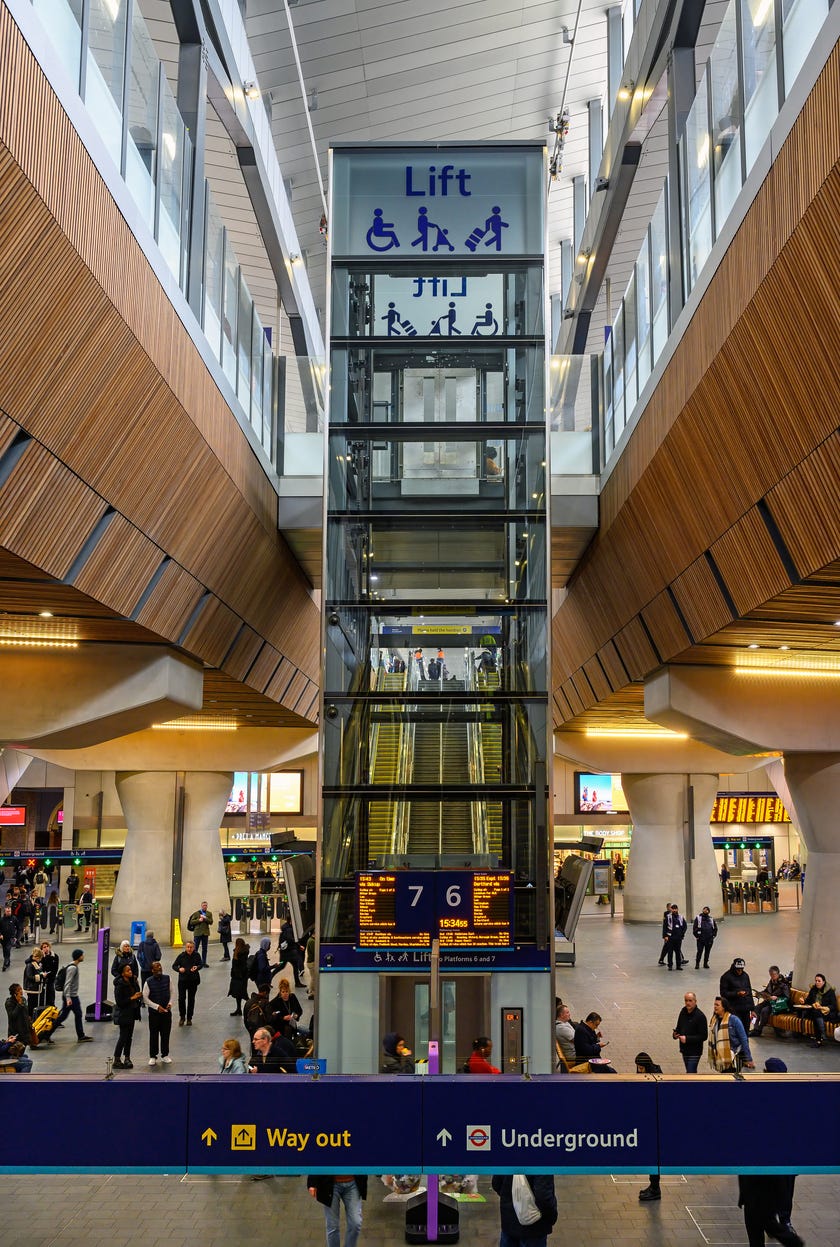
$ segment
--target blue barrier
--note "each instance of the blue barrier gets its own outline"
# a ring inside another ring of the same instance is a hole
[[[633,1172],[698,1173],[791,1172],[840,1174],[840,1076],[754,1075],[741,1081],[728,1077],[449,1077],[161,1076],[108,1079],[21,1076],[3,1078],[4,1117],[15,1125],[0,1159],[2,1173],[242,1173],[543,1172],[577,1174]],[[44,1131],[46,1119],[78,1122],[73,1131]]]

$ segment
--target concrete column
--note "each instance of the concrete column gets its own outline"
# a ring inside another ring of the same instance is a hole
[[[169,941],[171,929],[175,838],[179,785],[184,785],[184,811],[179,918],[184,932],[188,916],[206,898],[214,914],[229,899],[218,830],[232,782],[231,772],[116,772],[116,786],[126,819],[127,837],[111,911],[112,941],[127,937],[132,919],[144,919],[162,943]]]
[[[836,982],[838,949],[836,909],[840,876],[840,831],[837,820],[837,811],[840,804],[840,753],[791,753],[784,756],[785,779],[796,813],[801,837],[808,851],[806,877],[794,961],[794,986],[807,988],[816,972],[825,973],[830,982]]]
[[[5,802],[32,761],[32,756],[11,748],[2,748],[0,752],[0,803]]]
[[[716,917],[721,915],[722,902],[709,820],[718,787],[719,776],[707,774],[622,774],[622,784],[634,826],[624,897],[624,921],[660,923],[667,902],[677,903],[689,922],[697,910],[708,903]],[[694,791],[694,836],[693,855],[689,834],[689,787]]]
[[[183,935],[190,914],[206,899],[216,919],[221,906],[227,906],[229,897],[219,832],[225,806],[233,785],[233,772],[187,772],[186,777],[180,918]],[[211,940],[215,938],[215,922]]]

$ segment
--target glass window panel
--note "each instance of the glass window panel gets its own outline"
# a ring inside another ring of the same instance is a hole
[[[501,601],[509,598],[527,602],[543,601],[546,590],[544,520],[492,520],[487,517],[454,521],[433,520],[426,527],[421,516],[363,523],[352,517],[335,520],[328,535],[328,583],[326,591],[331,601],[353,603],[393,599],[410,602],[483,599]],[[536,508],[544,506],[544,499],[533,502]]]
[[[619,438],[625,423],[625,380],[624,363],[625,359],[624,340],[623,309],[620,309],[613,325],[612,334],[613,356],[613,418],[616,442]]]
[[[650,358],[652,321],[651,314],[650,269],[650,245],[649,236],[647,232],[635,267],[636,287],[636,304],[638,351],[638,389],[641,394],[651,370]]]
[[[465,703],[443,700],[421,686],[432,681],[422,681],[417,700],[375,699],[330,702],[324,726],[324,787],[333,788],[376,787],[376,800],[385,801],[396,787],[410,820],[412,806],[431,814],[457,776],[460,783],[478,783],[492,789],[504,785],[533,785],[538,765],[544,761],[546,712],[545,701],[484,699]],[[481,747],[480,773],[470,779],[476,739]],[[442,789],[442,794],[411,792],[414,785]],[[442,851],[435,844],[424,851]],[[465,807],[471,803],[466,796],[460,799]],[[446,804],[454,804],[457,798],[449,797]]]
[[[652,217],[650,227],[651,266],[652,270],[651,301],[653,339],[653,363],[657,360],[667,340],[669,330],[668,317],[668,286],[669,274],[668,251],[667,206],[668,185],[667,180]]]
[[[122,135],[122,113],[127,15],[126,0],[90,0],[85,100],[89,112],[118,169],[121,165]]]
[[[238,358],[237,383],[237,395],[246,412],[249,408],[251,369],[252,324],[253,303],[246,283],[240,272],[237,354]]]
[[[716,229],[719,234],[728,216],[735,199],[741,188],[741,124],[739,100],[736,25],[736,8],[732,3],[724,15],[711,57],[711,96],[713,127],[712,139],[715,192],[715,210]]]
[[[359,268],[334,270],[332,291],[332,336],[407,338],[419,336],[492,338],[499,336],[543,335],[543,280],[541,268],[531,265],[501,273],[474,271],[464,275],[432,276],[424,269],[405,268],[392,272],[367,272]]]
[[[128,144],[126,152],[125,180],[149,227],[154,227],[154,189],[157,172],[157,134],[159,79],[159,61],[138,6],[133,11],[128,103]]]
[[[401,349],[395,344],[333,349],[331,423],[473,423],[477,421],[540,422],[545,421],[543,346],[509,347],[474,344],[460,339],[447,346],[430,346],[418,364],[416,348]]]
[[[273,392],[274,360],[270,344],[264,332],[262,338],[263,369],[262,423],[262,432],[261,436],[262,444],[272,463],[276,465],[276,448],[273,433]]]
[[[463,510],[488,513],[528,510],[545,490],[545,440],[542,431],[533,436],[510,439],[495,437],[436,437],[430,432],[410,438],[359,438],[333,432],[330,441],[330,507],[335,510],[357,512],[402,512],[415,509],[419,515],[457,493]]]
[[[223,303],[222,340],[222,364],[225,372],[235,389],[236,383],[236,347],[239,271],[237,260],[230,243],[226,237]]]
[[[77,90],[80,79],[82,4],[81,0],[34,0],[34,9],[38,14],[51,41]]]
[[[204,267],[204,331],[217,359],[221,358],[221,335],[223,288],[223,256],[224,232],[221,220],[210,193],[209,187],[205,183],[206,203],[206,221]]]
[[[636,385],[636,367],[637,353],[636,328],[635,274],[629,282],[623,302],[624,318],[625,352],[625,397],[627,417],[632,413],[637,398]]]
[[[777,73],[774,0],[740,0],[743,43],[744,136],[747,172],[751,168],[778,113],[779,102]]]
[[[262,423],[263,377],[262,375],[263,359],[262,344],[264,340],[264,331],[255,307],[252,325],[251,360],[251,422],[259,437],[261,435]]]
[[[614,425],[613,364],[612,335],[610,330],[605,342],[604,353],[604,383],[605,405],[605,459],[609,458],[614,449],[615,438]]]
[[[686,266],[687,292],[693,288],[711,249],[712,241],[710,175],[710,140],[708,128],[707,74],[704,73],[694,102],[688,114],[685,132],[680,144],[680,158],[685,196],[683,211],[683,238]]]
[[[455,681],[465,690],[537,693],[547,688],[546,651],[546,624],[543,612],[518,606],[502,606],[486,609],[465,607],[463,612],[437,617],[431,612],[416,613],[384,605],[372,611],[358,606],[337,606],[331,609],[326,634],[326,688],[335,694],[381,691],[402,692],[411,686],[417,675],[415,655],[419,645],[423,658],[425,675],[432,676],[428,665],[442,645],[445,656],[444,666],[437,674],[442,691],[459,691],[443,687]],[[439,621],[444,629],[439,635],[429,631]],[[424,633],[414,631],[419,625],[428,630]]]
[[[170,89],[164,79],[162,106],[162,137],[160,157],[160,209],[158,231],[158,244],[172,272],[180,284],[182,269],[182,208],[184,163],[186,144],[185,129]]]
[[[808,53],[814,44],[829,11],[829,0],[782,0],[783,30],[783,52],[785,95],[789,96],[792,87]]]

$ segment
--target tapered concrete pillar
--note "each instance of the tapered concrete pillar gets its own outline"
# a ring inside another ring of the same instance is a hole
[[[111,912],[112,941],[127,937],[132,919],[143,919],[154,930],[160,942],[169,941],[173,909],[173,874],[180,869],[180,901],[177,914],[184,932],[188,916],[206,898],[215,916],[229,898],[218,830],[233,780],[231,772],[116,772],[116,785],[126,819],[127,837]],[[183,787],[183,835],[180,865],[173,860],[181,790]]]
[[[2,748],[0,752],[0,803],[5,802],[32,761],[31,755],[9,748]]]
[[[624,897],[624,920],[630,922],[661,922],[665,904],[676,902],[689,922],[702,906],[709,905],[714,915],[719,917],[723,908],[709,820],[718,788],[719,776],[707,774],[623,774],[622,786],[629,808],[633,830]],[[694,841],[692,846],[689,831],[689,796],[693,798]]]
[[[810,985],[816,972],[824,973],[836,986],[838,961],[837,903],[840,892],[840,827],[837,822],[840,805],[840,753],[786,753],[784,759],[785,778],[795,811],[800,835],[808,851],[805,886],[794,960],[794,983],[798,988]]]

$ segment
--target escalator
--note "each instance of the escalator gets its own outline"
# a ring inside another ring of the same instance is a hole
[[[405,744],[405,726],[395,715],[394,722],[380,722],[376,725],[372,746],[371,782],[396,789],[403,782],[401,766]],[[377,859],[394,851],[400,802],[392,799],[371,802],[369,809],[368,826],[368,854],[371,859]],[[396,693],[403,693],[406,677],[404,673],[390,673],[381,671],[377,681],[377,691]]]
[[[486,720],[481,722],[479,729],[481,775],[476,777],[477,782],[492,785],[502,783],[502,724]],[[503,825],[501,801],[484,801],[484,825],[486,836],[486,851],[501,857]],[[493,692],[500,687],[500,677],[498,671],[487,672],[478,671],[476,675],[476,689],[482,693]]]
[[[411,782],[429,784],[461,783],[468,782],[469,770],[468,728],[465,722],[420,721],[415,723],[414,734]],[[454,802],[420,801],[414,800],[411,805],[409,816],[407,850],[410,854],[473,853],[472,811],[470,803],[465,801]],[[418,680],[417,691],[434,693],[441,689],[440,681]],[[447,680],[446,692],[460,692],[464,690],[464,681]]]

